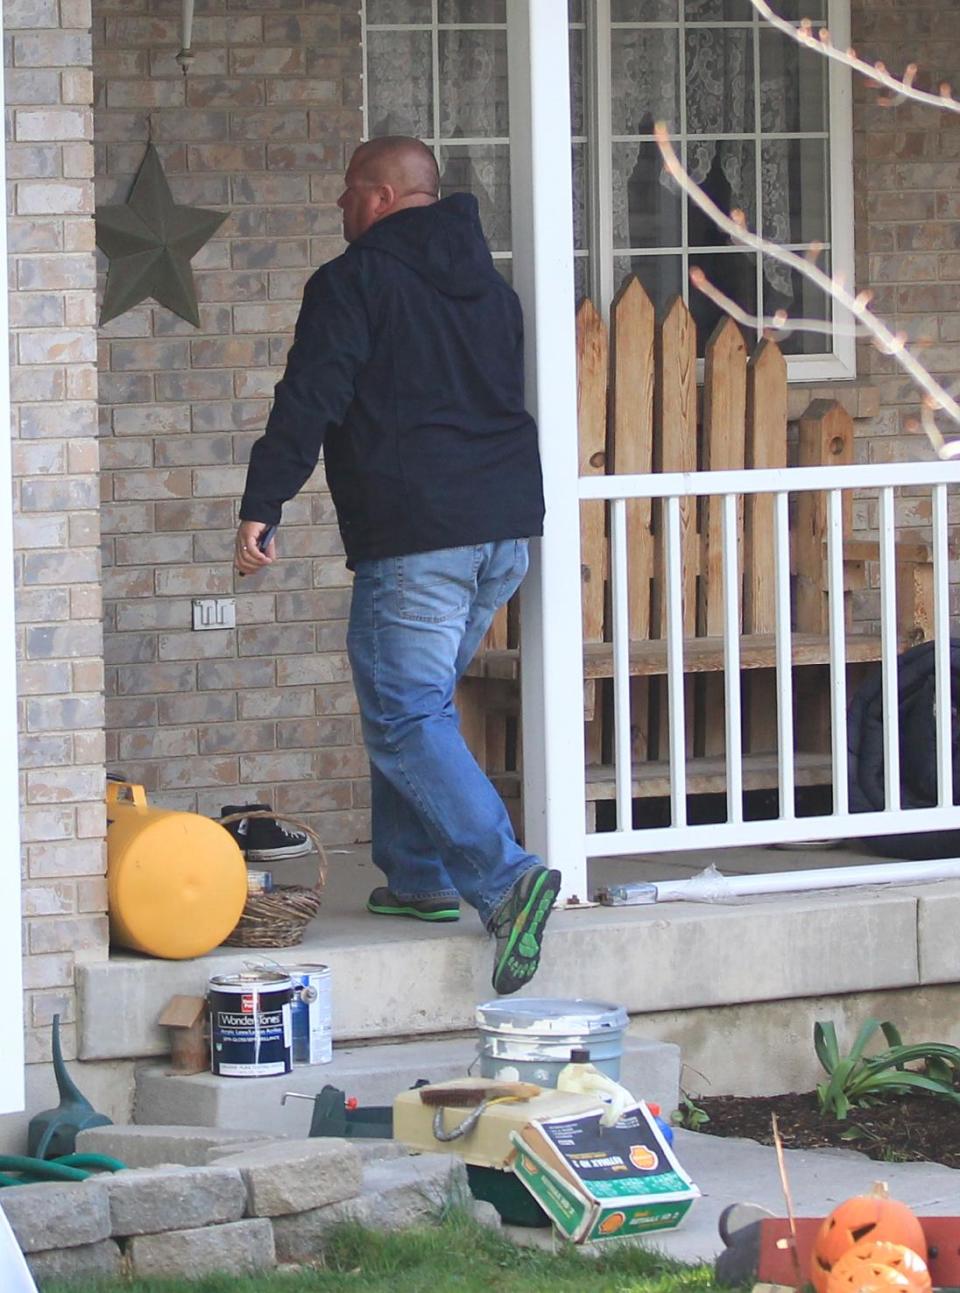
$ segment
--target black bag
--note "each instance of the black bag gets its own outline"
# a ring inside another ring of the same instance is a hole
[[[928,642],[910,649],[897,659],[901,807],[905,810],[937,806],[937,779],[934,643]],[[885,806],[884,779],[882,672],[878,665],[855,694],[848,711],[847,730],[849,803],[851,813],[883,810]],[[960,829],[865,837],[864,844],[882,856],[921,860],[960,855]],[[950,643],[951,739],[953,754],[953,804],[960,803],[960,746],[957,717],[957,699],[960,694],[960,641]]]

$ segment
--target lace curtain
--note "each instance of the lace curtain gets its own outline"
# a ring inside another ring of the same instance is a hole
[[[686,124],[688,135],[751,133],[755,131],[753,37],[751,29],[695,28],[685,32]],[[618,30],[614,49],[613,134],[651,134],[654,121],[664,118],[676,134],[680,126],[680,79],[678,38],[675,29]],[[743,208],[752,227],[757,226],[756,145],[751,141],[730,141],[702,138],[687,141],[687,171],[727,208]],[[630,245],[631,189],[639,177],[656,178],[671,196],[658,202],[662,244],[680,244],[679,211],[672,182],[661,171],[658,157],[649,144],[616,144],[616,161],[613,177],[613,226],[621,246]],[[790,200],[787,150],[763,149],[760,186],[765,234],[779,242],[791,241]],[[759,79],[761,128],[764,132],[789,130],[787,68],[763,68]],[[789,299],[793,293],[790,273],[777,262],[766,260],[763,273],[772,288]],[[689,10],[714,10],[716,0],[688,0],[688,17],[705,16]]]
[[[437,36],[439,101],[434,103],[434,39],[430,30],[367,31],[369,133],[406,133],[437,141],[444,191],[467,190],[476,194],[492,249],[506,252],[510,245],[509,151],[506,145],[480,142],[508,136],[506,32],[501,29],[440,30]],[[760,90],[759,119],[762,133],[812,128],[799,120],[809,88],[799,85],[797,57],[764,45],[759,78],[755,77],[752,28],[688,27],[684,39],[687,134],[707,136],[687,141],[687,163],[692,177],[729,207],[741,207],[755,227],[758,164],[764,233],[780,242],[799,241],[791,222],[789,145],[759,146],[752,141],[711,140],[710,135],[755,132],[754,91]],[[680,46],[677,28],[614,28],[612,106],[614,135],[650,135],[654,121],[663,117],[677,133],[680,123]],[[614,144],[613,219],[616,245],[680,245],[679,203],[662,173],[651,143]],[[368,24],[430,22],[431,0],[367,0]],[[441,22],[503,22],[504,0],[440,0]],[[750,12],[748,0],[684,0],[688,21],[740,20]],[[581,31],[571,32],[572,135],[583,134],[584,69]],[[585,247],[584,215],[586,174],[580,147],[576,148],[574,174],[577,247]],[[790,273],[775,261],[764,261],[764,274],[769,286],[789,304],[794,294]],[[649,209],[649,220],[658,232],[648,241],[630,240],[631,200]],[[649,15],[649,0],[617,0],[623,20]]]

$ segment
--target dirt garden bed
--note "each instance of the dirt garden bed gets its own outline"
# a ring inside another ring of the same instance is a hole
[[[854,1149],[880,1161],[929,1161],[960,1169],[960,1107],[947,1101],[921,1096],[893,1097],[871,1108],[853,1109],[844,1122],[825,1117],[819,1111],[815,1092],[744,1098],[729,1096],[699,1098],[696,1103],[711,1119],[698,1129],[717,1136],[750,1138],[763,1144],[773,1144],[771,1115],[776,1113],[784,1148],[797,1149],[821,1148],[827,1146]]]

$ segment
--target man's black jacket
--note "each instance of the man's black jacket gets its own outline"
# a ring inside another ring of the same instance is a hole
[[[518,299],[494,268],[472,196],[459,193],[430,206],[403,210],[376,223],[338,258],[319,269],[308,282],[286,366],[264,434],[253,446],[240,513],[242,519],[278,523],[283,502],[295,496],[315,468],[321,448],[349,565],[359,560],[542,534],[543,500],[536,427],[523,404],[522,316]]]

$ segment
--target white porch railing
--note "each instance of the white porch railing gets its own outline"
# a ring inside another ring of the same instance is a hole
[[[960,807],[953,804],[950,655],[948,488],[960,482],[960,463],[929,463],[593,477],[579,479],[580,500],[608,500],[610,509],[610,565],[613,626],[615,829],[586,836],[587,857],[864,836],[960,828]],[[688,822],[681,552],[681,502],[687,499],[722,499],[726,821],[697,826]],[[627,500],[664,499],[668,719],[671,825],[637,830],[632,823],[631,705],[628,618]],[[895,488],[928,486],[931,490],[934,603],[938,801],[935,807],[901,810],[896,607]],[[827,568],[833,809],[828,814],[797,816],[795,770],[788,499],[805,491],[823,491],[827,499]],[[774,819],[744,820],[739,619],[738,503],[746,495],[771,494],[775,501],[772,543],[776,576],[776,670],[778,814]],[[885,806],[882,811],[850,813],[848,801],[846,635],[844,612],[842,499],[845,491],[875,491],[879,501],[879,564]]]

